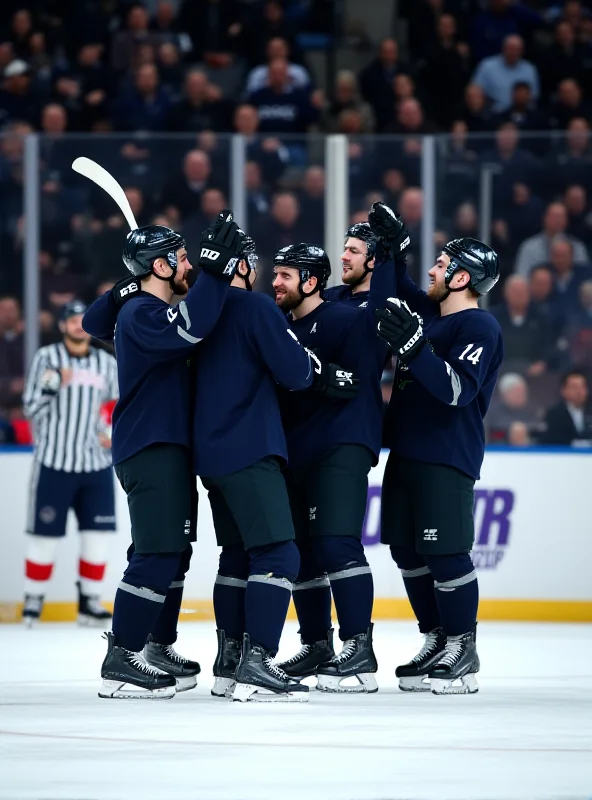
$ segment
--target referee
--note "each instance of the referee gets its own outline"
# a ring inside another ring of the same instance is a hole
[[[101,407],[118,397],[116,362],[110,354],[91,345],[91,337],[82,329],[82,318],[87,306],[75,300],[62,308],[59,323],[63,338],[61,342],[37,350],[28,375],[23,398],[25,415],[31,420],[34,432],[35,450],[31,480],[27,535],[23,621],[31,626],[40,616],[55,560],[58,538],[65,536],[68,511],[72,508],[76,514],[80,535],[80,551],[78,591],[78,623],[85,625],[101,625],[112,616],[99,603],[107,559],[109,541],[105,533],[115,531],[114,485],[111,464],[110,438],[101,420]]]

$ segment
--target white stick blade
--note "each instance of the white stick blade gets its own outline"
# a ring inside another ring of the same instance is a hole
[[[124,215],[131,230],[137,229],[138,226],[125,193],[120,185],[111,174],[96,162],[86,157],[78,157],[72,164],[72,169],[92,181],[109,194],[116,203]]]

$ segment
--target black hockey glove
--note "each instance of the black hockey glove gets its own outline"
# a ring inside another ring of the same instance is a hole
[[[227,280],[231,281],[236,271],[246,235],[233,220],[232,211],[227,209],[220,213],[217,220],[212,226],[202,233],[200,253],[198,264],[200,268]]]
[[[410,245],[410,238],[409,233],[402,219],[384,203],[380,202],[376,202],[372,204],[368,217],[368,219],[372,232],[391,247],[395,259],[403,255]]]
[[[141,290],[140,279],[134,276],[129,276],[116,283],[111,292],[111,297],[118,310],[132,297],[138,294]]]
[[[343,369],[334,363],[322,364],[313,351],[305,348],[309,354],[313,363],[314,372],[313,377],[312,390],[333,399],[348,400],[354,397],[357,393],[359,389],[359,380],[350,372]]]
[[[423,332],[422,321],[420,317],[409,309],[406,303],[401,301],[397,298],[388,298],[386,309],[378,309],[374,312],[378,320],[378,335],[388,343],[402,361],[407,364],[416,357],[426,342]]]

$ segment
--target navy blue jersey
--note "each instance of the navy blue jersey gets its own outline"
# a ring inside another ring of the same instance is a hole
[[[103,340],[114,338],[120,396],[113,413],[112,455],[114,464],[118,464],[151,444],[167,443],[191,446],[191,392],[190,357],[195,346],[210,332],[217,322],[228,293],[228,283],[203,271],[184,300],[176,306],[172,306],[151,294],[143,292],[132,298],[117,312],[109,292],[97,299],[84,315],[83,327],[91,335]]]
[[[380,381],[388,346],[377,336],[374,309],[385,305],[387,298],[394,295],[396,290],[395,271],[392,260],[377,265],[373,278],[367,307],[361,309],[348,304],[325,301],[303,318],[290,320],[290,326],[302,344],[314,351],[323,363],[333,362],[353,372],[360,381],[360,390],[351,401],[332,400],[311,392],[295,396],[284,392],[281,396],[283,422],[286,433],[290,466],[297,466],[315,459],[334,446],[341,444],[359,444],[371,450],[377,461],[381,445],[383,407],[380,386]]]
[[[276,456],[285,462],[288,454],[280,413],[277,385],[289,390],[304,390],[312,384],[313,370],[310,357],[289,328],[285,317],[269,296],[232,287],[215,331],[196,350],[197,379],[195,393],[194,456],[196,475],[214,477],[239,471],[267,456]],[[296,405],[315,393],[293,391]]]
[[[327,288],[323,292],[323,299],[333,302],[345,303],[354,307],[363,308],[367,306],[370,298],[370,291],[365,291],[353,292],[350,286],[344,284]]]
[[[440,306],[433,302],[406,275],[399,279],[398,297],[406,301],[411,310],[421,315],[424,322],[424,333],[429,342],[407,367],[398,360],[391,399],[385,421],[385,445],[400,455],[416,460],[455,467],[475,480],[479,478],[484,455],[485,437],[483,420],[490,404],[503,356],[503,344],[500,326],[491,313],[475,308],[440,316]]]

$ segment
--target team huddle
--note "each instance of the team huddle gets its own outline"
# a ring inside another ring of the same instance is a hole
[[[428,292],[421,291],[406,273],[405,253],[411,241],[403,220],[382,203],[374,203],[365,222],[346,231],[341,287],[327,288],[332,266],[323,248],[307,243],[289,245],[275,254],[273,272],[275,300],[252,290],[257,278],[256,245],[226,211],[202,234],[197,281],[181,235],[160,225],[134,229],[127,237],[122,259],[131,274],[86,309],[80,305],[64,309],[62,355],[89,360],[90,337],[115,344],[117,377],[88,401],[89,409],[116,397],[109,442],[115,473],[128,499],[132,536],[127,566],[116,593],[99,696],[107,698],[165,698],[195,686],[200,666],[174,651],[185,576],[190,565],[198,511],[196,475],[207,490],[220,557],[212,591],[218,641],[212,695],[240,701],[308,701],[309,690],[303,679],[316,676],[318,690],[332,693],[377,691],[372,615],[374,584],[362,543],[369,474],[383,446],[390,449],[382,490],[381,538],[400,571],[425,644],[415,657],[395,670],[401,690],[440,694],[476,692],[479,663],[476,647],[478,585],[470,554],[473,543],[473,489],[484,455],[483,418],[489,406],[503,355],[500,326],[477,302],[500,278],[497,254],[474,238],[448,242],[432,267]],[[81,583],[79,618],[100,625],[111,616],[99,604],[101,545],[105,530],[113,529],[113,488],[82,492],[105,468],[73,458],[67,466],[44,462],[46,484],[65,471],[73,486],[57,525],[47,525],[49,500],[34,500],[30,522],[24,618],[38,618],[54,558],[52,547],[64,531],[68,506],[77,512],[81,534],[81,561],[95,584]],[[48,364],[46,355],[29,375],[30,414],[36,425],[38,455],[52,432],[51,415],[72,402],[72,378],[88,365]],[[284,663],[276,658],[291,597],[298,617],[302,648]],[[385,418],[381,392],[381,375],[390,358],[397,357],[393,392]],[[335,608],[341,649],[333,648],[332,602]],[[103,496],[108,513],[91,505]]]

